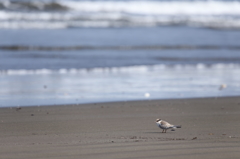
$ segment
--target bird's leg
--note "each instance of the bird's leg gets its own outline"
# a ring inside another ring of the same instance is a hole
[[[164,129],[163,128],[162,133],[164,133]]]

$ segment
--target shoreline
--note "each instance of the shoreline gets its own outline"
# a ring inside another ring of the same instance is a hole
[[[118,103],[123,103],[140,102],[153,102],[164,101],[187,100],[196,100],[207,99],[230,98],[239,98],[239,96],[235,96],[229,95],[231,96],[222,96],[198,97],[188,97],[184,98],[184,97],[175,98],[171,98],[155,99],[148,98],[142,99],[124,100],[106,101],[96,101],[79,103],[75,103],[59,104],[51,104],[37,105],[15,106],[0,106],[0,110],[6,108],[14,109],[15,108],[26,108],[43,107],[59,107],[76,106],[85,107],[89,105],[90,106],[94,105],[98,105],[103,104],[101,105],[107,104],[114,105]]]
[[[117,102],[98,103],[75,105],[43,106],[38,107],[4,108],[0,108],[0,153],[3,158],[16,158],[20,159],[41,158],[70,158],[70,159],[82,157],[87,158],[102,158],[106,159],[115,158],[157,158],[161,157],[170,158],[200,158],[204,157],[213,158],[236,158],[240,156],[239,147],[240,137],[239,133],[240,129],[237,125],[240,118],[240,97],[220,97],[216,98],[171,99]],[[167,131],[167,133],[162,133],[155,123],[155,118],[160,118],[177,125],[182,125],[182,128],[175,131]]]

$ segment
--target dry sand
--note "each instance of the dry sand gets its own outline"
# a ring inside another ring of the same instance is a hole
[[[137,158],[162,158],[166,159],[173,158],[196,159],[209,158],[213,159],[240,158],[240,97],[229,97],[225,98],[211,98],[143,101],[105,103],[59,106],[23,107],[21,109],[13,108],[0,108],[0,159],[7,159],[77,159],[81,158],[88,159],[107,159],[124,158],[128,159]],[[164,119],[173,124],[178,124],[183,126],[175,131],[167,131],[167,133],[162,133],[155,123],[156,118]]]

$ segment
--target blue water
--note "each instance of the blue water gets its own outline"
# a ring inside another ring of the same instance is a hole
[[[64,104],[76,104],[97,102],[114,101],[144,100],[174,98],[235,96],[240,95],[240,32],[238,28],[239,13],[238,6],[239,1],[105,1],[55,1],[62,6],[53,5],[48,1],[22,1],[0,1],[0,107],[21,106],[34,106]],[[134,10],[134,4],[143,4],[153,9],[147,10],[143,5]],[[203,13],[200,9],[203,5],[207,8]],[[164,7],[160,11],[152,6]],[[171,7],[169,13],[164,9]],[[226,9],[235,4],[231,10]],[[196,8],[193,13],[191,6]],[[236,24],[230,20],[235,19]],[[85,5],[85,10],[80,7]]]

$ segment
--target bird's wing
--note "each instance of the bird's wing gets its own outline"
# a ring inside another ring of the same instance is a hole
[[[170,128],[174,126],[174,125],[171,124],[165,121],[161,121],[161,125],[167,128]]]

